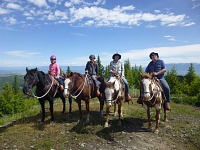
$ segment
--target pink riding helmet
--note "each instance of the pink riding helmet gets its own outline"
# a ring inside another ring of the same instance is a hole
[[[53,54],[50,58],[50,60],[56,60],[56,56],[54,55]]]

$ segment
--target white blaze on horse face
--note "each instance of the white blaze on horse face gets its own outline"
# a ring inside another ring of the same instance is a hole
[[[69,94],[69,83],[72,81],[68,78],[67,77],[64,81],[64,85],[65,85],[64,89],[64,93],[63,93],[66,98]]]
[[[150,96],[150,87],[151,81],[148,79],[143,78],[145,79],[142,80],[143,86],[144,92],[143,90],[144,94],[143,92],[144,95],[142,96],[148,97],[146,96]]]
[[[114,83],[115,82],[114,86],[115,90],[119,90],[120,88],[120,84],[119,80],[114,77],[111,77],[108,82]]]
[[[105,94],[106,99],[106,103],[107,105],[111,105],[112,95],[114,93],[114,89],[108,88],[106,88],[104,92]]]

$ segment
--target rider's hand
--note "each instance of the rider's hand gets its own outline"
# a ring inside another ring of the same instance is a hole
[[[86,69],[85,74],[88,74],[88,70],[87,71]]]

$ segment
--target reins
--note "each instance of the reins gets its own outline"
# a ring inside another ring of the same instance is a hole
[[[49,92],[53,85],[53,79],[50,87],[45,94],[39,97],[34,94],[30,88],[30,90],[32,94],[32,96],[38,99],[41,98],[45,97]],[[56,93],[55,91],[54,95],[54,97]]]
[[[75,94],[70,94],[72,98],[76,99],[82,92],[85,86],[86,81],[88,78],[86,73],[86,75],[84,81],[83,83],[82,81],[82,83],[74,93]],[[80,88],[82,85],[82,88],[78,94],[76,96],[75,93],[77,93],[77,92]]]

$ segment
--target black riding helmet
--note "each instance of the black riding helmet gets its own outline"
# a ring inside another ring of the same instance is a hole
[[[95,56],[94,55],[90,55],[89,58],[90,59],[95,59]]]

